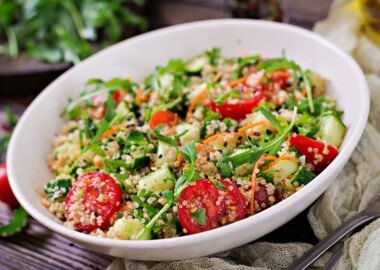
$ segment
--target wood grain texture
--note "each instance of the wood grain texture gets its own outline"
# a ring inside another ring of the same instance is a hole
[[[61,236],[52,232],[33,219],[29,217],[27,226],[18,233],[12,236],[0,238],[0,269],[15,269],[36,270],[42,269],[53,270],[57,269],[61,270],[78,269],[105,269],[113,259],[112,257],[97,253],[75,244]],[[0,224],[8,222],[12,218],[12,213],[4,204],[0,203]]]

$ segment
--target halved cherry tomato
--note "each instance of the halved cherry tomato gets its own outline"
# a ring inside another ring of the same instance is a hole
[[[201,179],[192,183],[181,193],[178,212],[179,221],[188,234],[193,234],[213,229],[233,222],[244,218],[246,213],[246,205],[244,197],[236,186],[226,181],[218,180],[218,181],[223,183],[229,190],[219,189],[208,179]],[[205,225],[198,224],[193,215],[202,208],[205,208]]]
[[[68,194],[65,201],[65,215],[68,221],[73,221],[76,229],[84,231],[91,231],[98,228],[103,229],[109,226],[111,217],[117,212],[120,206],[120,200],[122,197],[122,190],[114,178],[102,172],[89,172],[89,173],[82,175],[73,185]]]
[[[286,70],[280,69],[281,70],[277,70],[268,74],[269,75],[269,79],[273,82],[278,84],[281,90],[282,89],[286,86],[289,77],[292,77],[292,75],[288,72]]]
[[[177,114],[170,111],[156,111],[152,116],[150,122],[150,127],[152,131],[159,125],[161,125],[163,124],[168,126],[171,127],[175,126],[178,122],[179,117]]]
[[[95,96],[92,98],[91,103],[96,106],[100,106],[99,107],[90,109],[90,116],[96,119],[102,119],[104,116],[107,110],[107,106],[102,104],[107,100],[108,96],[108,93],[104,93]],[[122,91],[116,91],[113,95],[112,93],[112,97],[116,103],[120,103],[121,102],[123,98],[121,92]]]
[[[255,194],[254,198],[255,200],[258,204],[260,208],[260,211],[256,211],[259,212],[268,208],[272,205],[276,204],[277,203],[281,200],[281,197],[278,191],[276,190],[273,195],[273,196],[275,200],[272,204],[269,200],[269,196],[267,192],[267,190],[265,186],[261,184],[256,182],[255,190]]]
[[[6,165],[5,163],[0,165],[0,201],[1,201],[12,207],[15,207],[19,205],[19,204],[13,193],[9,184],[8,178],[7,176]]]
[[[217,105],[210,97],[211,107],[213,111],[221,114],[223,118],[230,118],[238,120],[245,118],[246,115],[252,113],[252,109],[258,106],[260,102],[263,98],[263,94],[261,88],[257,87],[254,88],[246,84],[242,84],[239,89],[240,94],[248,94],[248,96],[244,98],[235,98],[233,103],[226,102],[221,105]],[[248,93],[251,92],[251,94]]]
[[[319,141],[306,137],[302,135],[293,133],[290,139],[290,147],[295,146],[299,152],[306,156],[306,161],[312,164],[316,169],[325,167],[338,155],[338,151],[335,147],[331,146]]]

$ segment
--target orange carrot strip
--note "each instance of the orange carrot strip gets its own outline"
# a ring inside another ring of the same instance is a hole
[[[291,75],[288,71],[282,70],[277,70],[272,72],[271,72],[267,75],[271,76],[269,77],[277,75],[282,76],[289,78],[292,77],[292,73]]]
[[[303,187],[304,186],[300,186],[296,188],[296,191],[298,191],[302,189]]]
[[[261,162],[265,160],[272,160],[277,158],[273,156],[264,156],[266,157],[262,157],[255,163],[251,178],[251,183],[252,181],[251,187],[251,191],[252,193],[250,203],[250,215],[252,216],[254,213],[254,198],[256,182],[256,175],[257,177],[256,171],[258,168]]]
[[[105,139],[105,138],[109,137],[119,129],[126,125],[129,122],[127,121],[124,122],[118,125],[103,133],[98,139],[99,140]]]
[[[186,164],[185,165],[183,169],[186,170],[188,169],[190,165],[188,163]]]
[[[60,167],[62,162],[68,157],[72,154],[77,152],[81,150],[78,148],[76,148],[70,151],[65,153],[66,154],[61,155],[59,159],[56,161],[55,166],[57,168],[59,168]]]
[[[121,207],[120,210],[121,211],[129,210],[129,207],[126,205],[125,205]]]
[[[250,129],[257,126],[266,124],[266,121],[261,121],[251,124],[239,129],[238,132],[241,133]]]
[[[198,95],[191,103],[188,109],[186,119],[188,122],[191,119],[192,113],[195,108],[196,104],[202,100],[207,94],[207,86],[205,89],[201,91]],[[212,82],[214,82],[218,80],[220,78],[221,74],[219,73],[213,77]]]
[[[304,98],[307,94],[307,90],[305,89],[304,88],[301,94]]]
[[[227,84],[227,86],[231,87],[231,88],[241,83],[243,83],[247,80],[248,76],[244,76],[244,77],[238,79],[234,81]]]
[[[266,166],[263,170],[266,170],[278,163],[281,160],[285,160],[298,161],[298,159],[293,157],[289,157],[285,155],[288,153],[284,153],[284,154],[277,158],[272,162]]]
[[[140,88],[137,93],[136,97],[136,101],[137,105],[141,105],[143,90],[145,89],[141,88]]]

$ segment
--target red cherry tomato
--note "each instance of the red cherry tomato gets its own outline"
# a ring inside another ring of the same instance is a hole
[[[92,98],[91,103],[96,106],[100,106],[99,107],[90,109],[90,116],[96,119],[102,119],[104,116],[107,110],[107,106],[102,104],[107,100],[108,96],[108,93],[104,93],[95,96]],[[112,97],[116,103],[120,103],[121,102],[123,98],[121,92],[122,91],[116,91],[113,95],[112,93]]]
[[[181,224],[188,234],[193,234],[213,229],[233,222],[244,218],[246,213],[246,203],[244,197],[236,186],[226,181],[218,180],[222,182],[229,190],[218,189],[209,179],[201,179],[192,183],[182,191],[180,198],[178,214],[179,220]],[[205,208],[205,225],[198,224],[193,215],[202,208]]]
[[[120,206],[120,200],[122,197],[122,190],[114,178],[102,172],[89,172],[78,179],[70,190],[66,198],[65,205],[65,215],[68,221],[73,221],[76,229],[86,231],[91,231],[98,228],[103,229],[109,225],[111,217],[117,212]]]
[[[19,205],[19,204],[13,193],[9,184],[8,178],[7,176],[6,165],[5,163],[0,165],[0,201],[1,201],[12,207],[15,207]]]
[[[249,85],[243,84],[239,90],[241,94],[245,94],[249,91],[253,93],[243,99],[235,98],[236,103],[232,103],[226,102],[221,105],[216,105],[215,100],[210,99],[212,111],[222,114],[222,118],[230,118],[238,120],[245,118],[246,115],[252,113],[252,109],[258,106],[260,102],[263,98],[262,90],[258,87],[253,88]]]
[[[280,89],[282,89],[286,86],[289,76],[291,76],[287,71],[283,70],[279,69],[281,70],[278,70],[269,74],[269,79],[275,83],[276,83],[279,85]]]
[[[326,167],[338,154],[338,150],[334,147],[330,145],[325,144],[322,142],[297,134],[293,133],[290,139],[290,147],[295,146],[299,152],[306,156],[306,161],[312,164],[316,169]]]
[[[273,205],[279,202],[281,199],[279,192],[276,190],[273,195],[275,200],[272,204],[269,200],[269,194],[268,196],[267,190],[265,186],[261,184],[256,182],[255,190],[255,194],[254,198],[255,200],[258,204],[261,209],[259,212],[268,208],[272,205]]]
[[[156,111],[152,116],[150,122],[150,127],[152,131],[159,125],[161,125],[163,124],[168,126],[171,127],[175,126],[178,122],[179,117],[177,114],[170,111]]]

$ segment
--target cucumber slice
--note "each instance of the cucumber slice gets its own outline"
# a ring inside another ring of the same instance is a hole
[[[125,240],[136,240],[136,238],[138,234],[144,227],[144,225],[140,220],[136,219],[127,219],[124,217],[122,218],[117,220],[111,229],[110,228],[109,234],[112,234],[112,237]],[[143,240],[150,240],[151,238],[151,231],[147,230],[140,239]]]
[[[313,172],[310,171],[303,167],[300,167],[296,174],[293,175],[291,179],[291,183],[294,185],[295,182],[298,182],[298,186],[305,185],[312,181],[316,176]]]
[[[174,147],[163,142],[159,141],[157,152],[157,158],[155,162],[155,166],[159,168],[166,165],[172,165],[176,160],[176,158],[177,148]]]
[[[147,156],[145,152],[139,151],[135,151],[137,152],[133,152],[130,154],[134,157],[133,158],[132,166],[134,170],[138,170],[148,165],[149,161],[149,157]]]
[[[280,181],[289,177],[299,169],[300,163],[299,161],[285,160],[280,160],[277,164],[273,166],[273,168],[279,170],[279,172],[274,173],[274,181],[276,185],[279,181]]]
[[[341,144],[343,140],[346,131],[346,127],[344,124],[337,116],[333,115],[328,115],[321,118],[319,124],[320,124],[320,128],[317,134],[321,139],[326,141],[329,144],[334,146],[338,148]]]
[[[246,117],[250,125],[251,124],[252,124],[263,121],[267,121],[266,122],[265,124],[254,127],[252,130],[257,131],[261,133],[264,133],[267,129],[273,131],[274,133],[275,129],[261,112],[258,111],[248,115]]]
[[[206,65],[210,63],[209,58],[207,55],[203,54],[196,56],[191,59],[186,63],[185,67],[187,72],[190,73],[197,73],[201,72]]]
[[[186,130],[188,130],[186,134],[179,138],[182,145],[184,145],[190,142],[200,139],[201,133],[201,126],[199,122],[194,121],[192,124],[186,123],[182,123],[176,126],[176,131],[178,135]]]
[[[166,166],[151,173],[142,178],[139,182],[138,187],[139,190],[145,189],[146,192],[162,192],[166,190],[170,190],[173,189],[175,184],[176,178],[170,168]]]

